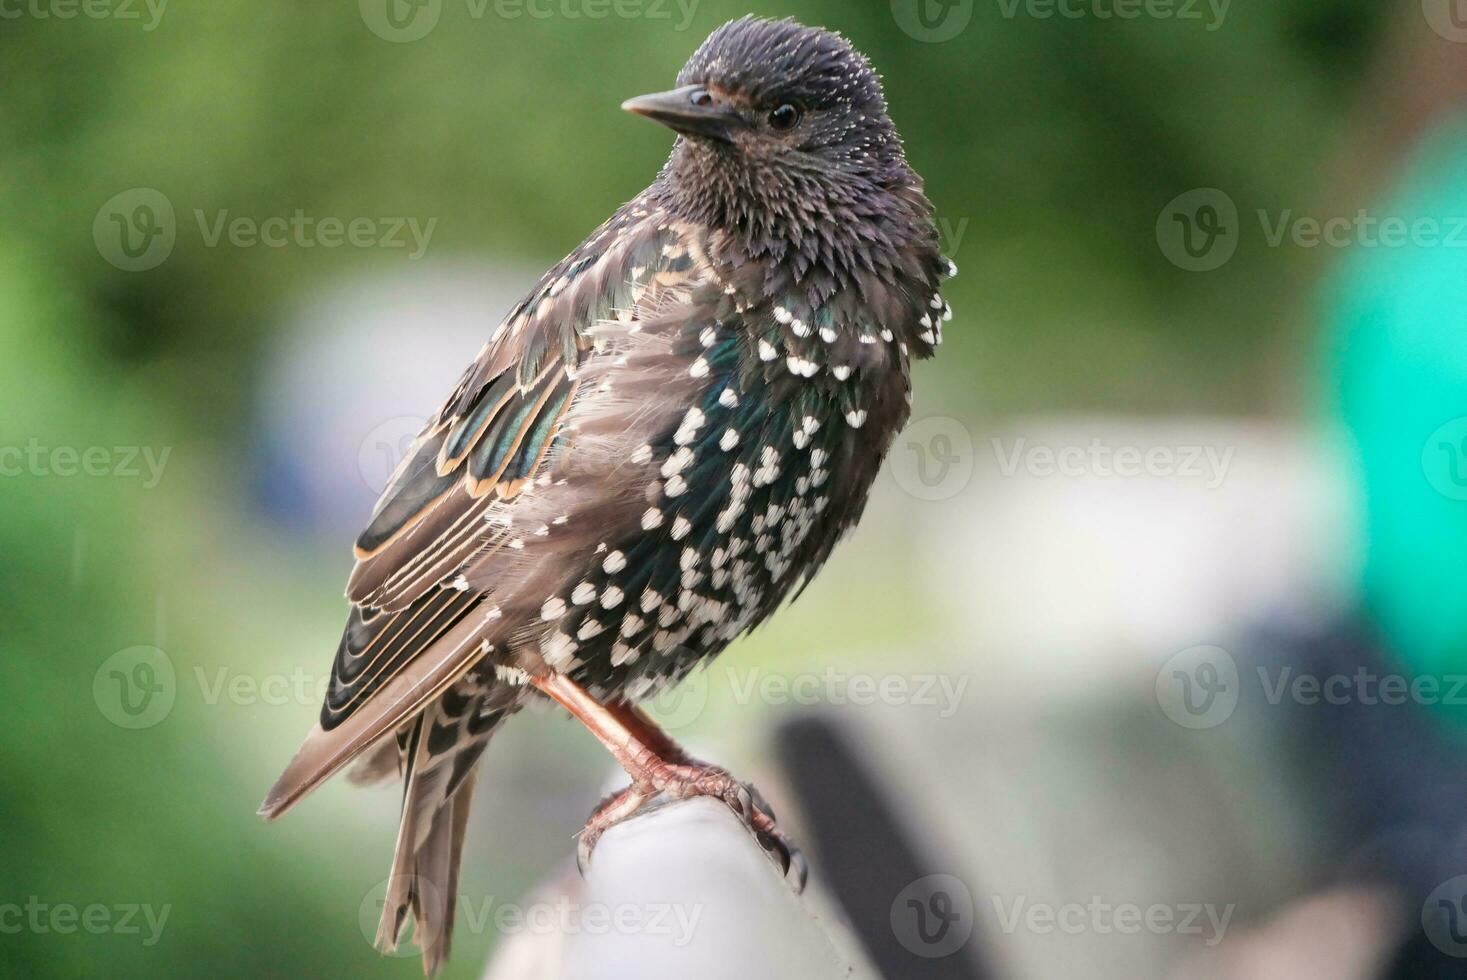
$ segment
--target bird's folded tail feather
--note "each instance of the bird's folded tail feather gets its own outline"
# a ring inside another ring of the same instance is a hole
[[[403,940],[410,917],[413,923],[412,940],[421,950],[425,975],[434,975],[450,955],[462,846],[475,780],[474,767],[503,715],[474,706],[454,745],[438,754],[433,753],[434,729],[442,724],[436,705],[413,722],[400,749],[405,780],[401,821],[376,943],[384,951],[393,952]]]
[[[377,762],[375,747],[388,735],[410,723],[410,719],[458,681],[482,654],[482,624],[477,617],[467,617],[454,624],[426,652],[403,666],[392,678],[329,731],[317,724],[268,794],[259,811],[266,819],[275,819],[351,761],[366,752]]]

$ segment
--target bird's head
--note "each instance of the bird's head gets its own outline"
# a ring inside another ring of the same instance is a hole
[[[901,142],[888,116],[879,78],[865,57],[840,35],[787,20],[773,21],[747,16],[721,26],[708,37],[680,72],[674,90],[627,100],[622,108],[670,127],[680,135],[662,179],[686,212],[714,223],[778,233],[838,217],[850,202],[879,197],[882,191],[918,182],[904,161]]]
[[[900,147],[887,114],[879,79],[867,60],[840,35],[787,20],[773,21],[747,16],[716,29],[680,71],[674,90],[627,100],[622,108],[656,121],[718,153],[805,167],[860,168],[865,164],[879,164],[884,151]]]

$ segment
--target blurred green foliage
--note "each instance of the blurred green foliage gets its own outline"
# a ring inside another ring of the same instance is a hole
[[[713,26],[750,10],[841,28],[877,65],[914,165],[925,176],[961,274],[948,292],[959,317],[921,389],[924,405],[964,416],[1054,408],[1261,412],[1292,402],[1277,362],[1289,339],[1299,266],[1246,246],[1224,270],[1198,277],[1164,261],[1153,231],[1166,202],[1192,187],[1222,187],[1245,209],[1308,206],[1318,165],[1333,151],[1389,7],[1372,0],[1238,2],[1215,32],[1194,21],[1006,18],[1000,3],[975,3],[972,24],[947,43],[920,43],[897,29],[886,2],[697,3],[687,31],[675,4],[668,19],[470,16],[463,0],[446,0],[438,28],[414,43],[390,43],[368,31],[353,4],[170,4],[152,31],[135,20],[24,16],[0,21],[0,370],[7,393],[3,445],[172,446],[171,476],[153,491],[122,480],[4,477],[0,575],[9,736],[0,742],[6,783],[0,902],[171,904],[164,940],[149,948],[127,935],[0,934],[0,960],[9,976],[412,975],[416,963],[377,964],[350,911],[375,878],[351,862],[353,827],[326,841],[284,824],[264,832],[251,810],[313,713],[233,713],[223,722],[184,698],[163,725],[135,732],[113,726],[92,704],[92,676],[111,652],[149,642],[195,651],[188,664],[299,663],[302,649],[324,662],[335,642],[345,551],[325,558],[254,537],[240,491],[256,365],[284,306],[338,275],[406,264],[402,251],[207,247],[191,214],[438,217],[431,258],[504,254],[534,266],[553,262],[657,171],[669,136],[616,110],[623,97],[669,86],[678,67]],[[105,262],[92,239],[93,218],[107,199],[134,186],[160,189],[179,211],[177,247],[160,268],[130,274]],[[452,975],[475,976],[488,936],[465,940]],[[529,861],[500,883],[508,895],[536,870]]]

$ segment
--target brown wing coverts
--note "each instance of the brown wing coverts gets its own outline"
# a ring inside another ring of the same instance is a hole
[[[646,218],[647,212],[631,208],[619,213],[571,256],[550,271],[510,315],[461,380],[453,395],[408,452],[355,545],[357,562],[346,591],[354,605],[337,651],[332,684],[320,717],[323,729],[331,730],[408,663],[429,648],[478,607],[493,588],[469,588],[461,573],[507,544],[487,522],[532,481],[561,437],[561,422],[578,391],[577,367],[590,345],[585,329],[601,318],[632,316],[643,288],[668,265],[662,250],[671,236],[666,227]],[[609,240],[619,243],[617,254],[604,254]]]

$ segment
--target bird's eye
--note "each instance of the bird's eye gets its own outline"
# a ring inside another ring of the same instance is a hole
[[[772,110],[768,116],[768,122],[772,129],[783,131],[788,131],[799,123],[801,116],[801,111],[796,105],[785,103]]]
[[[705,107],[713,103],[712,95],[705,89],[697,89],[690,94],[690,100],[694,106]]]

